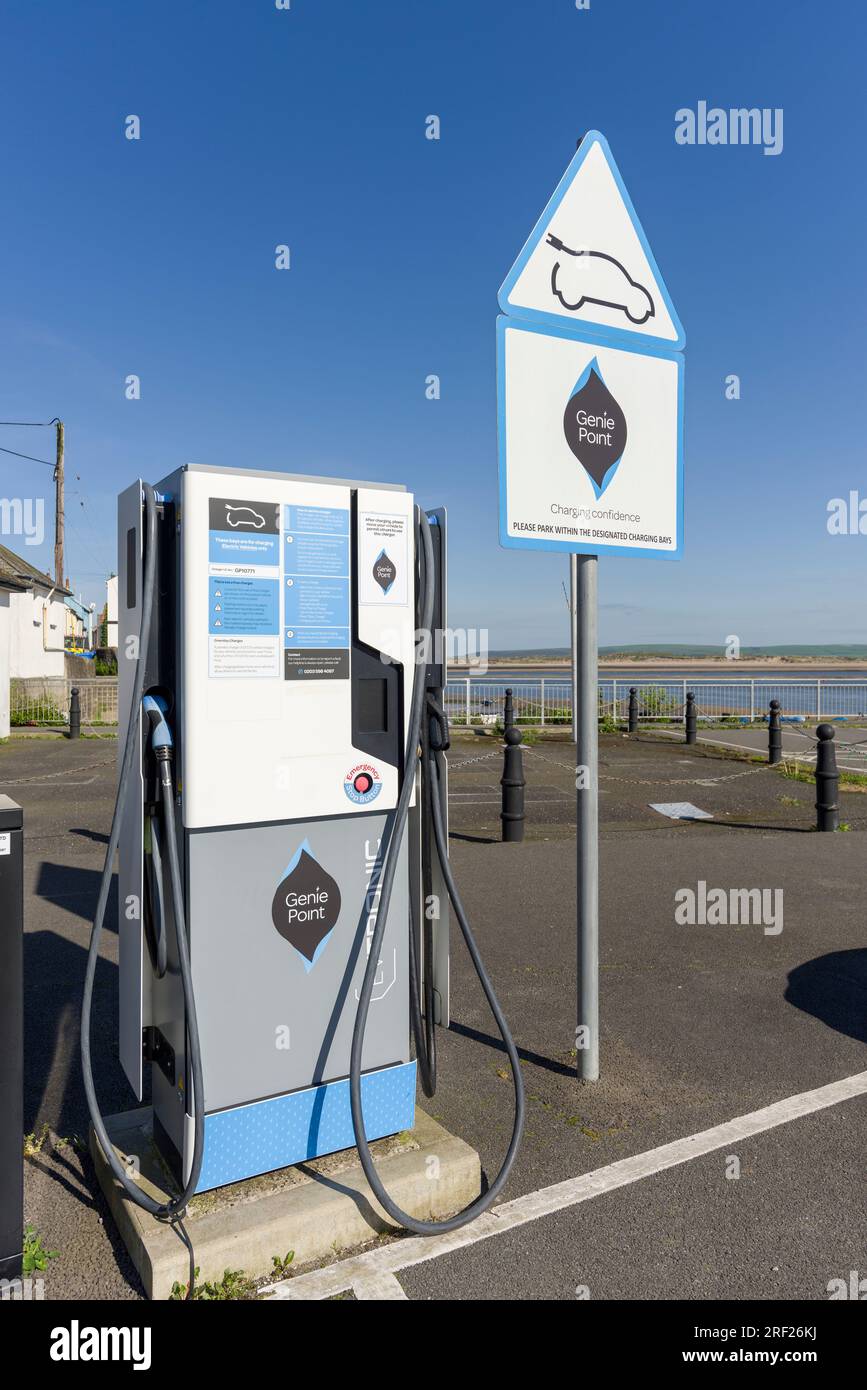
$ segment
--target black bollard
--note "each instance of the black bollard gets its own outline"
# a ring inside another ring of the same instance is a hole
[[[773,698],[770,702],[769,725],[768,764],[773,765],[779,764],[782,760],[782,737],[780,707],[780,702]]]
[[[521,842],[524,836],[524,792],[525,782],[522,755],[520,730],[513,724],[504,731],[504,766],[501,781],[502,794],[501,808],[502,842]]]
[[[822,723],[818,726],[816,731],[818,742],[815,774],[816,790],[816,827],[818,831],[837,831],[839,822],[838,793],[838,774],[834,741],[835,731],[832,725]]]
[[[74,739],[80,736],[81,715],[80,706],[80,693],[78,687],[72,687],[70,694],[69,719],[69,738]]]
[[[629,691],[628,718],[628,732],[631,734],[637,733],[638,727],[638,713],[637,688],[631,687]]]
[[[516,726],[515,725],[513,697],[513,692],[511,688],[507,688],[505,692],[504,715],[503,723],[505,731]]]
[[[685,721],[685,742],[688,744],[695,744],[697,740],[697,719],[694,693],[688,692],[686,698]]]

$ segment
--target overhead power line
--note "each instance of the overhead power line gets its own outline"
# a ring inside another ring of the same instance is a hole
[[[64,441],[65,431],[63,422],[57,416],[48,422],[0,421],[0,425],[13,428],[22,427],[47,427],[54,426],[56,430],[56,459],[54,463],[0,446],[0,452],[12,456],[53,468],[55,487],[55,534],[54,557],[56,582],[61,585],[64,581]]]
[[[54,468],[56,467],[55,462],[43,460],[0,446],[0,452],[31,461],[33,461]]]

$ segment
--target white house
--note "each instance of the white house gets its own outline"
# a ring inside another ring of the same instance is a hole
[[[4,546],[0,544],[0,601],[2,608],[0,619],[0,680],[8,700],[8,684],[3,676],[4,654],[9,678],[44,677],[63,677],[65,673],[64,645],[67,627],[67,600],[71,591],[58,585],[50,577]]]
[[[94,605],[86,605],[81,597],[77,599],[70,594],[65,600],[66,608],[66,645],[72,649],[89,651],[93,645],[93,635]]]
[[[0,585],[0,739],[9,737],[10,729],[10,592]]]

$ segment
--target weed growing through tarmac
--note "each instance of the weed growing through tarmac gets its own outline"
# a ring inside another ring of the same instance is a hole
[[[284,1279],[288,1277],[290,1273],[290,1267],[294,1259],[295,1250],[290,1250],[283,1256],[276,1255],[272,1257],[272,1261],[274,1277],[278,1279]]]
[[[815,774],[812,769],[808,770],[795,763],[785,761],[779,765],[783,775],[788,779],[811,785],[815,785]],[[867,791],[867,775],[849,772],[843,770],[838,772],[839,785],[853,791],[862,792]]]
[[[47,1267],[48,1261],[59,1257],[59,1250],[45,1250],[42,1244],[42,1239],[33,1226],[29,1224],[24,1228],[24,1235],[22,1257],[22,1273],[24,1277],[31,1277],[34,1273],[44,1271]]]
[[[33,1158],[39,1155],[42,1151],[49,1133],[49,1127],[47,1123],[44,1123],[37,1137],[35,1130],[24,1136],[23,1147],[23,1154],[25,1158]]]
[[[193,1300],[212,1301],[229,1301],[254,1300],[258,1298],[258,1289],[255,1281],[242,1270],[225,1270],[221,1280],[198,1282],[199,1268],[195,1268],[196,1283],[193,1293]],[[187,1285],[175,1280],[169,1300],[184,1301],[187,1296]]]

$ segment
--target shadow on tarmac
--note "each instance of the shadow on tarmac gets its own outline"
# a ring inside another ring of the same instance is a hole
[[[49,1117],[53,1130],[60,1136],[87,1135],[88,1118],[80,1071],[80,1005],[86,959],[86,943],[69,942],[52,931],[36,931],[24,936],[24,980],[27,1022],[24,1041],[24,1133],[37,1129]],[[92,1030],[97,1089],[106,1114],[130,1107],[130,1091],[117,1060],[117,965],[101,958],[96,971]]]
[[[109,836],[103,833],[84,828],[71,828],[68,833],[85,838],[95,843],[104,844],[108,845]]]
[[[82,919],[89,927],[92,920],[102,876],[102,870],[53,863],[44,859],[40,864],[34,892],[39,897],[48,901]],[[116,895],[116,879],[115,875],[106,913],[104,928],[105,933],[117,935]]]
[[[697,820],[689,822],[695,825],[718,828],[732,828],[785,833],[808,834],[815,833],[815,826],[789,826],[777,824],[771,824],[725,820]]]
[[[577,1074],[577,1063],[571,1065],[548,1058],[530,1050],[517,1046],[516,1050],[521,1061],[529,1063],[548,1071],[574,1079]],[[448,1031],[482,1044],[505,1055],[506,1051],[505,1045],[499,1036],[493,1036],[451,1019]]]
[[[788,1003],[820,1020],[828,1026],[859,1041],[867,1043],[867,948],[833,952],[802,964],[790,972],[784,997]]]

